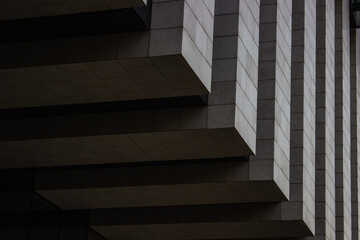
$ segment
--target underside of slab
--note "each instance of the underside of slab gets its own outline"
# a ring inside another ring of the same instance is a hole
[[[0,21],[8,20],[40,17],[61,15],[79,13],[87,12],[104,11],[114,9],[126,8],[135,7],[145,6],[147,4],[147,0],[93,0],[89,1],[67,0],[63,1],[25,0],[2,0],[0,6]]]

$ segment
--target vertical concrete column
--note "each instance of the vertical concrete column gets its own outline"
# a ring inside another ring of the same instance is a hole
[[[360,57],[359,57],[360,30],[352,29],[350,34],[350,65],[351,99],[351,203],[352,201],[351,208],[352,220],[351,224],[352,232],[352,240],[359,240],[359,223],[358,219],[359,215],[359,201],[358,203],[359,195],[359,187],[358,183],[359,175],[359,166],[358,162],[360,158],[359,154],[359,147],[360,142],[358,137],[360,132],[359,127],[360,122],[359,111],[360,106],[359,102],[360,98],[359,77],[359,69]]]
[[[256,128],[257,106],[258,80],[258,64],[259,42],[259,22],[260,0],[239,0],[239,7],[238,32],[237,55],[236,90],[235,127],[254,153],[256,153]]]
[[[335,31],[335,2],[332,0],[316,0],[316,6],[317,11],[316,20],[316,139],[315,160],[316,164],[315,199],[315,236],[309,239],[320,239],[335,240],[335,100],[335,64]]]
[[[335,73],[335,131],[335,165],[336,205],[336,239],[351,239],[351,186],[350,155],[351,149],[350,144],[351,140],[350,127],[350,51],[349,6],[349,1],[345,0],[336,0],[335,3]]]
[[[208,128],[224,128],[234,127],[238,132],[252,153],[255,154],[256,148],[256,125],[257,103],[258,67],[259,31],[259,20],[260,0],[235,0],[225,1],[217,0],[215,8],[214,53],[211,92],[209,96],[208,119]]]
[[[292,9],[292,1],[282,0],[260,0],[260,26],[259,59],[258,111],[257,120],[257,149],[256,156],[250,159],[249,168],[249,176],[250,180],[255,181],[272,180],[275,185],[281,190],[285,197],[289,197],[289,184],[290,176],[289,172],[290,164],[290,97],[291,93],[290,86],[291,75],[290,71],[291,59],[291,41]]]
[[[360,203],[359,202],[360,196],[360,192],[359,188],[360,184],[360,138],[359,140],[360,132],[360,127],[357,127],[356,132],[357,130],[357,137],[356,141],[357,147],[357,170],[356,168],[357,174],[357,183],[358,191],[357,189],[358,199],[357,205],[358,211],[358,216],[360,215],[359,212]],[[360,32],[358,28],[356,31],[356,79],[356,83],[359,84],[360,78],[360,53],[359,55],[360,47]],[[357,112],[356,116],[357,118],[356,122],[357,126],[360,126],[360,88],[358,84],[357,87],[357,91],[356,89],[357,94],[356,96],[357,102],[356,106]],[[359,219],[356,220],[358,220],[357,227],[357,232],[358,240],[360,237],[360,232]]]
[[[211,78],[212,58],[213,42],[214,10],[215,0],[200,1],[188,0],[152,0],[152,13],[150,37],[149,50],[149,56],[152,57],[171,55],[181,54],[208,90],[211,88]]]
[[[291,215],[288,213],[296,214],[295,218],[302,220],[312,232],[315,232],[315,71],[316,61],[315,57],[316,39],[316,3],[312,0],[292,0],[292,26],[291,89],[291,131],[290,135],[291,139],[290,144],[290,202],[282,202],[282,209],[284,216]]]
[[[215,3],[215,14],[214,37],[213,67],[212,72],[211,94],[209,96],[208,118],[207,125],[208,128],[217,128],[221,126],[228,127],[234,127],[236,79],[237,53],[238,29],[239,5],[239,0],[233,0],[225,2],[217,0]]]

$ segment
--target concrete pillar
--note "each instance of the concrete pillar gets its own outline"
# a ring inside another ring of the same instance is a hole
[[[302,219],[312,232],[315,232],[315,94],[316,38],[316,3],[312,0],[294,0],[292,4],[292,40],[291,73],[291,117],[290,150],[290,202],[282,202],[283,212],[284,215]]]
[[[351,187],[350,150],[351,152],[350,144],[351,140],[350,127],[350,52],[349,4],[349,1],[336,0],[335,3],[335,165],[336,205],[336,239],[351,239]]]
[[[227,2],[219,1],[216,2],[216,10],[214,36],[214,45],[213,76],[209,98],[208,121],[208,128],[218,128],[221,123],[224,127],[225,118],[230,125],[235,127],[254,154],[256,150],[256,126],[257,104],[258,66],[259,32],[259,0],[236,0]],[[233,115],[232,120],[228,117]]]
[[[257,152],[256,156],[250,158],[249,173],[250,180],[259,181],[266,180],[273,180],[286,197],[289,197],[289,182],[290,176],[289,172],[290,146],[290,97],[291,93],[290,86],[291,72],[290,74],[291,56],[291,34],[292,2],[284,0],[273,1],[267,0],[262,0],[260,6],[260,24],[259,67],[258,104],[257,127]]]
[[[315,198],[316,202],[315,215],[315,236],[308,239],[335,239],[335,138],[335,106],[334,97],[335,85],[334,78],[335,72],[334,68],[335,46],[335,16],[334,1],[330,0],[317,0],[316,5],[317,10],[316,37],[316,150],[316,164]]]
[[[352,201],[351,208],[352,220],[351,224],[352,232],[352,240],[359,240],[359,219],[358,221],[359,213],[359,195],[358,191],[359,187],[358,183],[359,175],[359,166],[358,162],[360,158],[359,154],[360,144],[358,137],[360,132],[359,127],[360,120],[359,115],[360,106],[359,103],[359,98],[360,90],[358,80],[359,82],[359,65],[360,61],[359,56],[360,30],[352,29],[350,34],[350,70],[351,92],[350,99],[351,97],[351,203]]]

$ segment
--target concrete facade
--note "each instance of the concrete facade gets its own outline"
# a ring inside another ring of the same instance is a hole
[[[0,148],[0,239],[9,240],[134,240],[207,240],[268,239],[359,240],[360,128],[360,84],[360,31],[350,28],[349,2],[345,0],[123,0],[54,0],[50,1],[32,0],[0,1]]]

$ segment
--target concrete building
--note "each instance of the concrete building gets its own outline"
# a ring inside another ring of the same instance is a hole
[[[210,240],[263,239],[359,240],[360,132],[360,29],[360,1],[344,0],[0,0],[0,240]]]

